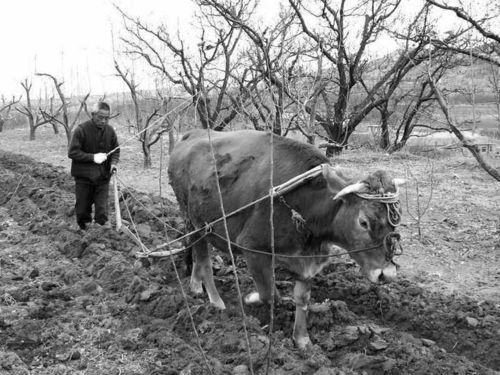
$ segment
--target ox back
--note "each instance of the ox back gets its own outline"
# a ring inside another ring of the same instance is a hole
[[[332,244],[350,250],[364,247],[372,249],[352,256],[371,280],[376,281],[385,273],[385,279],[395,276],[395,268],[387,258],[383,244],[385,236],[395,229],[387,222],[385,206],[381,203],[363,200],[354,194],[348,194],[336,200],[332,198],[352,183],[331,167],[325,166],[322,174],[307,181],[270,204],[270,199],[264,199],[233,215],[219,221],[206,228],[206,224],[214,221],[269,194],[270,189],[319,165],[328,165],[328,159],[315,147],[282,137],[273,135],[271,152],[270,133],[254,131],[211,132],[210,139],[206,130],[196,130],[185,134],[171,154],[168,175],[188,228],[205,230],[193,233],[193,266],[191,276],[191,288],[194,293],[202,293],[204,284],[211,303],[224,310],[225,306],[218,293],[213,280],[208,243],[220,250],[231,250],[243,253],[257,290],[244,298],[246,303],[272,303],[273,289],[276,299],[281,298],[272,281],[271,254],[274,248],[276,260],[296,276],[294,295],[296,310],[294,337],[296,344],[302,348],[311,343],[306,328],[306,313],[310,296],[311,280],[328,262]],[[295,220],[299,214],[302,226]],[[270,240],[274,232],[274,243]],[[230,241],[225,241],[228,233]]]

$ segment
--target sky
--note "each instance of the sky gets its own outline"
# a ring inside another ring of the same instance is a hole
[[[123,23],[119,14],[112,4],[116,4],[127,13],[153,24],[160,21],[173,33],[180,29],[183,37],[193,32],[192,21],[194,6],[191,0],[0,0],[0,32],[2,43],[2,57],[0,61],[0,94],[8,98],[25,94],[19,82],[27,79],[33,83],[32,96],[44,97],[46,92],[51,95],[51,83],[47,78],[36,77],[35,73],[48,73],[65,82],[62,89],[67,97],[85,94],[90,91],[94,95],[109,94],[125,90],[124,84],[115,74],[113,63],[113,43],[123,30]],[[279,0],[261,0],[266,7],[262,17],[270,17],[278,11]]]
[[[34,76],[35,72],[48,73],[65,82],[63,87],[67,96],[77,93],[82,94],[90,90],[93,94],[109,93],[123,89],[123,84],[115,74],[113,66],[113,50],[112,35],[118,35],[122,26],[121,18],[112,4],[117,4],[128,13],[149,20],[163,19],[173,30],[187,26],[185,20],[192,18],[193,6],[190,0],[117,0],[112,2],[108,0],[0,0],[0,32],[2,43],[2,57],[0,61],[0,94],[9,98],[13,95],[19,96],[23,91],[20,82],[27,78],[33,82],[32,95],[43,95],[49,82],[45,83],[43,78]]]

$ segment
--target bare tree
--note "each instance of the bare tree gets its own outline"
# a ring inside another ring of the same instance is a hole
[[[311,94],[318,96],[320,90],[309,90],[310,86],[315,84],[316,75],[310,73],[301,68],[307,54],[312,48],[301,43],[301,31],[294,23],[294,17],[290,10],[282,10],[275,24],[267,24],[262,31],[249,23],[254,8],[245,4],[250,2],[238,1],[238,19],[227,19],[227,9],[217,3],[205,1],[205,6],[216,10],[221,18],[230,24],[244,30],[251,44],[240,59],[246,66],[244,74],[240,74],[238,80],[240,87],[239,100],[247,100],[241,106],[241,111],[253,124],[255,128],[261,130],[269,128],[276,134],[286,135],[290,130],[305,131],[310,142],[314,137],[314,133],[310,133],[303,124],[308,121],[307,114],[302,111],[304,103],[312,102]],[[314,57],[307,56],[310,62],[318,58],[316,54]],[[244,24],[242,20],[248,20]]]
[[[308,113],[315,112],[315,120],[323,129],[330,144],[327,148],[328,155],[341,151],[347,145],[349,137],[370,112],[390,97],[406,75],[425,60],[425,48],[431,43],[425,36],[428,27],[426,6],[406,28],[406,42],[399,51],[388,60],[383,74],[375,79],[370,73],[368,48],[395,19],[396,10],[400,7],[400,1],[360,1],[353,3],[342,0],[336,8],[327,0],[323,0],[313,3],[295,0],[288,0],[294,21],[296,19],[311,48],[319,48],[326,64],[325,69],[335,73],[331,81],[320,93],[321,105],[312,99],[305,108]],[[263,56],[270,56],[266,35],[239,13],[234,11],[233,1],[223,0],[206,0],[205,4],[212,7],[224,17],[229,24],[241,28],[261,51]],[[272,69],[269,60],[264,66],[268,68],[265,76],[292,101],[300,103],[278,70]],[[355,29],[361,20],[362,29]],[[360,37],[353,40],[354,34]]]
[[[273,112],[271,107],[263,97],[262,93],[259,86],[262,82],[262,76],[257,70],[253,68],[252,64],[248,64],[248,66],[239,74],[235,78],[235,87],[234,92],[230,91],[228,92],[228,96],[232,104],[244,118],[248,120],[256,130],[263,130],[273,115]]]
[[[385,150],[392,153],[401,149],[405,146],[410,137],[415,136],[414,131],[418,129],[425,129],[426,133],[436,131],[449,131],[449,129],[437,126],[431,123],[427,120],[432,113],[436,100],[434,93],[430,84],[429,71],[434,82],[439,82],[445,75],[455,67],[462,64],[462,60],[449,55],[443,55],[433,61],[433,67],[430,71],[420,68],[416,68],[407,81],[401,83],[396,91],[377,107],[380,114],[380,147]]]
[[[262,83],[253,87],[252,103],[258,114],[254,119],[266,120],[276,134],[286,135],[289,130],[297,130],[305,133],[306,138],[311,142],[315,136],[313,130],[316,126],[316,116],[310,117],[311,106],[316,107],[317,99],[326,85],[318,77],[318,73],[309,67],[315,65],[317,60],[317,49],[304,41],[302,30],[298,27],[294,13],[289,9],[282,9],[274,25],[266,24],[265,27],[252,20],[254,7],[249,5],[252,1],[239,0],[234,2],[224,1],[206,0],[204,5],[213,9],[231,26],[235,26],[243,30],[253,46],[250,50],[250,64],[257,82]],[[311,130],[306,124],[312,124]]]
[[[395,16],[401,1],[363,1],[355,3],[340,0],[337,7],[324,0],[319,1],[319,8],[314,8],[304,5],[301,1],[289,0],[290,4],[295,11],[306,34],[321,50],[326,60],[330,62],[336,74],[336,86],[335,94],[328,98],[325,95],[325,107],[333,109],[322,125],[329,139],[334,145],[327,149],[327,153],[337,152],[346,145],[351,134],[372,110],[386,103],[400,85],[405,76],[423,61],[423,52],[428,42],[421,35],[427,27],[427,14],[424,7],[406,29],[406,40],[414,39],[414,43],[405,42],[397,53],[386,56],[381,74],[375,75],[373,71],[377,61],[370,62],[368,51],[370,45],[396,20]],[[314,12],[316,19],[327,29],[326,33],[317,32],[307,20],[305,16],[306,12]],[[360,36],[353,41],[351,34],[357,31]],[[363,24],[361,30],[354,29],[357,23]]]
[[[302,105],[298,114],[303,114],[304,119],[300,122],[299,118],[296,122],[296,129],[300,131],[306,138],[308,143],[313,144],[315,143],[316,133],[316,116],[319,99],[323,95],[328,83],[323,76],[323,57],[320,53],[317,58],[317,71],[313,78],[313,82],[310,86],[309,91],[306,95]]]
[[[168,129],[168,155],[172,152],[178,137],[182,130],[182,125],[191,106],[187,103],[183,105],[176,104],[176,101],[181,100],[187,102],[185,98],[181,98],[164,95],[158,88],[157,93],[157,97],[161,100],[162,110],[164,114],[163,126]]]
[[[2,102],[0,108],[0,132],[4,131],[3,130],[4,125],[7,121],[11,119],[10,114],[11,109],[19,102],[21,98],[17,99],[13,96],[10,101],[6,101],[8,100],[2,95],[2,99],[1,97]]]
[[[35,140],[35,133],[37,128],[45,124],[49,123],[49,120],[44,118],[41,114],[41,106],[39,105],[38,109],[34,108],[31,96],[32,82],[28,81],[26,78],[24,81],[20,83],[25,91],[26,98],[25,100],[26,104],[16,108],[16,110],[27,117],[29,128],[29,140]],[[50,106],[53,107],[53,97],[50,101]],[[41,101],[41,98],[38,99]]]
[[[55,109],[52,107],[50,111],[46,110],[41,110],[41,113],[44,119],[55,127],[59,125],[64,128],[67,139],[68,146],[71,138],[71,133],[77,122],[80,118],[80,116],[86,107],[86,103],[91,93],[88,93],[80,100],[75,112],[71,114],[71,100],[67,99],[62,90],[62,86],[65,82],[59,82],[55,76],[47,73],[36,73],[37,76],[48,77],[52,82],[59,98],[59,107]]]
[[[197,17],[201,28],[199,41],[194,51],[190,49],[187,42],[178,35],[176,39],[172,38],[164,24],[153,28],[139,20],[128,15],[117,7],[123,18],[127,36],[121,38],[126,47],[126,52],[135,57],[140,57],[164,79],[185,92],[190,96],[202,128],[221,130],[234,120],[239,113],[227,95],[229,88],[233,86],[232,73],[238,63],[236,56],[236,51],[241,32],[237,27],[223,27],[217,24],[209,14],[202,14]]]
[[[434,0],[426,0],[427,3],[437,8],[454,13],[458,19],[462,20],[465,25],[461,29],[451,30],[447,34],[457,36],[448,42],[444,42],[438,39],[433,39],[433,43],[436,47],[488,62],[493,65],[500,66],[500,35],[494,31],[494,25],[500,18],[500,5],[496,2],[492,3],[492,8],[488,11],[483,11],[481,16],[475,18],[465,10],[461,3],[457,6],[452,6],[445,2]],[[439,88],[436,82],[431,78],[429,73],[431,87],[437,99],[451,132],[457,137],[462,144],[474,157],[485,171],[498,181],[500,181],[500,170],[491,165],[484,159],[476,145],[472,142],[465,138],[458,124],[452,119],[448,103],[443,93]],[[469,30],[474,32],[479,36],[475,40],[469,37],[464,37],[465,33],[464,30]]]
[[[471,153],[478,162],[481,167],[491,176],[498,181],[500,181],[500,170],[491,165],[484,159],[479,150],[477,146],[472,142],[465,138],[459,127],[452,118],[450,114],[449,107],[446,100],[441,91],[437,86],[433,79],[430,77],[430,84],[433,90],[438,102],[441,109],[444,115],[452,133],[457,137],[465,148]]]
[[[421,178],[416,178],[411,171],[411,168],[408,167],[405,169],[408,181],[411,181],[415,189],[414,199],[412,199],[413,204],[410,203],[410,195],[408,183],[404,185],[406,190],[405,198],[406,200],[407,214],[414,220],[417,227],[417,231],[419,240],[422,241],[422,229],[423,219],[430,207],[435,186],[434,171],[434,165],[431,159],[428,158],[425,170],[427,171],[428,181],[424,182]]]
[[[124,82],[127,86],[131,97],[134,111],[134,126],[136,130],[136,134],[141,146],[144,158],[143,165],[145,169],[151,168],[152,164],[151,155],[151,147],[158,142],[163,134],[172,130],[173,122],[169,122],[168,101],[165,97],[160,99],[154,98],[149,101],[153,104],[152,108],[146,109],[144,104],[146,101],[140,98],[138,92],[138,85],[135,81],[132,73],[123,70],[115,59],[115,69],[118,75]]]
[[[399,97],[394,98],[394,110],[388,110],[389,102],[385,102],[381,111],[381,147],[389,152],[395,152],[403,148],[414,133],[415,129],[421,127],[430,128],[436,131],[441,130],[418,122],[422,118],[422,114],[429,110],[433,104],[435,100],[433,93],[430,88],[429,81],[415,82],[415,90],[412,94],[411,90]],[[394,134],[391,141],[389,126],[390,117],[395,113],[397,107],[402,108],[402,115],[394,121]]]
[[[448,32],[448,36],[455,36],[444,41],[435,38],[434,43],[437,47],[485,61],[495,65],[500,66],[500,34],[494,31],[497,24],[500,18],[500,4],[496,2],[483,3],[484,8],[479,17],[475,17],[465,10],[461,1],[458,6],[454,6],[444,1],[436,0],[426,0],[427,3],[437,8],[454,13],[459,20],[463,21],[464,25]],[[475,32],[477,37],[473,39],[466,35],[465,30],[471,30]],[[478,7],[479,3],[473,6]]]
[[[489,65],[491,74],[488,80],[491,87],[494,95],[497,115],[497,121],[498,131],[499,137],[500,135],[500,81],[499,68],[491,64]]]

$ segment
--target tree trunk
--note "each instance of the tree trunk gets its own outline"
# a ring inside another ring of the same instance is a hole
[[[306,137],[307,143],[313,145],[315,144],[315,138],[316,138],[314,134],[309,134],[305,135]]]
[[[382,118],[381,124],[380,145],[381,149],[386,150],[388,150],[390,146],[390,142],[388,124],[388,119],[387,117],[383,115]]]
[[[35,132],[36,128],[34,126],[30,126],[29,140],[32,141],[36,140],[35,139]]]
[[[202,129],[205,129],[212,128],[210,121],[208,112],[207,108],[205,104],[202,100],[200,100],[195,103],[195,108],[198,114]]]
[[[405,146],[412,133],[413,127],[412,128],[410,124],[407,124],[400,140],[398,142],[398,137],[397,133],[394,139],[393,144],[388,146],[387,151],[387,152],[391,154],[400,150]]]
[[[145,139],[142,142],[142,146],[144,157],[143,169],[150,169],[152,165],[151,154],[150,146]]]
[[[388,146],[386,150],[389,154],[395,153],[396,152],[402,149],[406,144],[406,140],[402,140],[399,142],[395,141],[394,144]]]
[[[3,130],[3,128],[5,121],[4,119],[0,119],[0,134]]]
[[[171,154],[175,145],[175,142],[174,131],[172,128],[168,133],[168,138],[169,144],[168,151],[169,155]]]
[[[478,148],[475,144],[471,144],[463,135],[459,128],[455,124],[451,118],[448,106],[443,97],[441,93],[437,87],[434,81],[431,79],[430,83],[435,94],[439,104],[444,114],[452,132],[461,142],[464,147],[468,149],[479,164],[486,172],[496,180],[500,182],[500,169],[494,167],[494,165],[490,165],[483,157],[480,152]]]
[[[71,140],[71,129],[67,128],[65,128],[65,132],[67,140],[68,148]]]
[[[53,123],[52,124],[53,130],[55,135],[59,134],[59,130],[57,124]]]
[[[274,122],[273,129],[272,129],[274,134],[280,136],[281,136],[282,131],[281,118],[281,114],[277,112],[277,116]]]
[[[500,135],[500,93],[499,96],[496,100],[497,114],[498,132],[499,137]]]
[[[276,108],[275,113],[275,120],[273,126],[273,133],[280,136],[282,135],[282,131],[283,109],[283,94],[282,90],[279,90],[278,97],[278,102],[275,107]]]
[[[327,157],[331,157],[342,154],[343,148],[343,147],[332,145],[330,145],[326,147],[326,155]]]
[[[342,128],[342,123],[338,123],[334,122],[335,123],[319,123],[326,131],[331,144],[326,147],[326,156],[330,157],[341,154],[341,153],[347,144],[348,139],[350,135],[347,131]]]

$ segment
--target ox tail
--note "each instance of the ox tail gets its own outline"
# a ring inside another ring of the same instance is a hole
[[[185,277],[187,277],[191,276],[193,264],[193,253],[192,248],[190,245],[188,248],[187,246],[184,255],[185,273]]]
[[[182,241],[185,248],[184,256],[185,272],[185,277],[190,277],[192,272],[193,266],[193,250],[192,245],[195,240],[194,236],[188,236]],[[190,221],[184,216],[184,231],[189,232],[194,231],[194,227]]]

